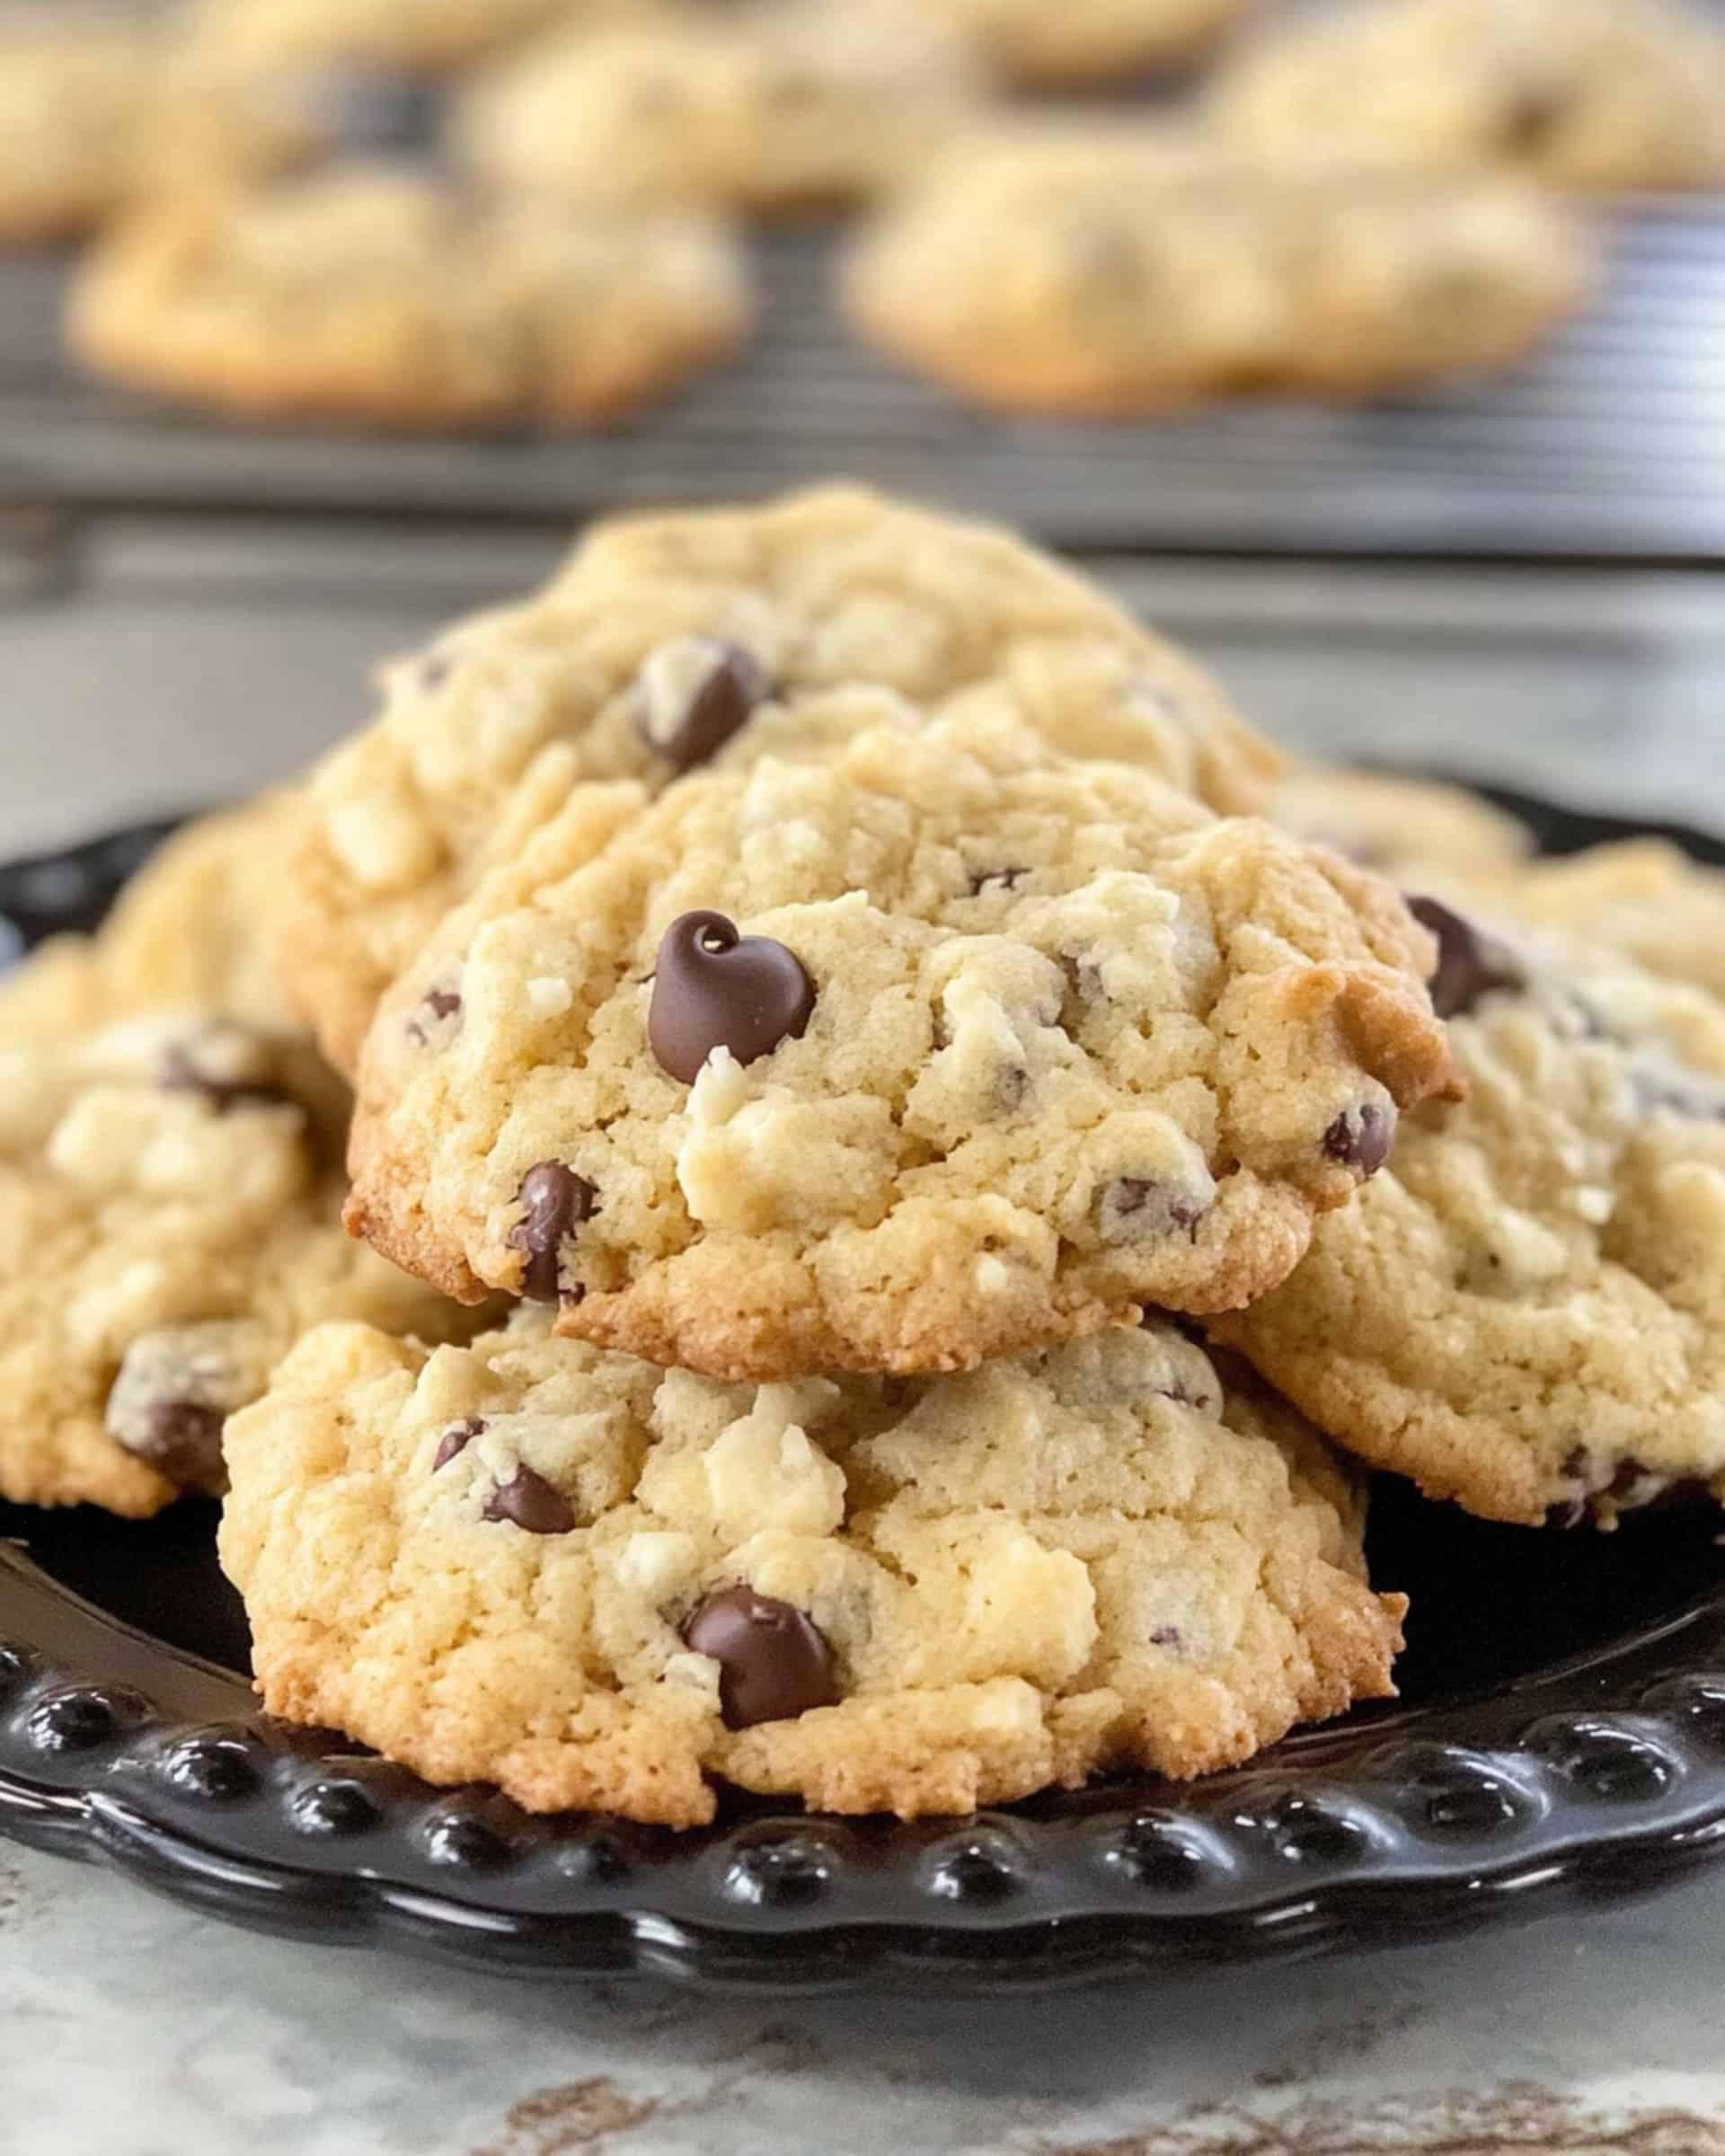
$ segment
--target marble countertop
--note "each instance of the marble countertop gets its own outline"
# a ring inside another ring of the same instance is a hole
[[[934,1997],[724,2003],[654,1988],[560,1988],[458,1974],[385,1956],[260,1940],[155,1899],[131,1882],[0,1843],[0,2156],[1492,2156],[1508,2151],[1597,2156],[1725,2156],[1725,1872],[1646,1903],[1360,1960],[1158,1982],[1010,2004]],[[0,852],[49,844],[129,817],[227,795],[290,770],[365,711],[364,667],[464,605],[520,588],[550,556],[536,539],[392,541],[339,526],[279,530],[155,521],[107,526],[49,576],[0,554]],[[1473,770],[1570,799],[1725,825],[1725,607],[1707,578],[1159,565],[1122,574],[1132,596],[1213,658],[1261,723],[1296,745]]]

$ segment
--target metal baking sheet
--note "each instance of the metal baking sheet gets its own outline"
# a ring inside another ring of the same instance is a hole
[[[1104,424],[995,420],[898,373],[847,335],[831,307],[832,241],[812,232],[770,234],[758,244],[765,326],[750,356],[629,429],[605,436],[408,440],[234,426],[81,383],[58,355],[56,326],[66,266],[54,258],[0,258],[0,495],[88,505],[429,513],[547,522],[625,502],[731,498],[840,473],[1000,515],[1069,547],[1347,554],[1352,552],[1704,561],[1725,559],[1725,198],[1678,203],[1629,203],[1610,218],[1617,261],[1605,299],[1533,365],[1509,377],[1360,410],[1263,400],[1173,420]]]

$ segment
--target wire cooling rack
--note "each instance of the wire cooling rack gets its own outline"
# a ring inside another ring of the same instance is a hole
[[[226,424],[82,382],[60,356],[56,329],[67,265],[49,257],[0,259],[0,490],[81,506],[358,510],[562,521],[622,502],[729,498],[841,473],[999,515],[1067,547],[1704,561],[1725,557],[1725,199],[1627,203],[1608,216],[1615,265],[1602,300],[1526,367],[1510,376],[1361,409],[1256,400],[1176,419],[1117,424],[999,419],[971,411],[875,356],[847,333],[832,306],[833,243],[818,232],[773,234],[758,244],[765,328],[750,355],[628,429],[598,436],[517,435],[469,441],[384,438]]]

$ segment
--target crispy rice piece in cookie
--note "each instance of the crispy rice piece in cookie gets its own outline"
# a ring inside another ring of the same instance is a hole
[[[1725,39],[1715,15],[1684,0],[1361,0],[1267,31],[1215,78],[1208,106],[1216,130],[1254,152],[1305,154],[1314,143],[1417,163],[1502,167],[1560,187],[1604,190],[1707,188],[1725,177]]]
[[[1668,842],[1650,838],[1604,844],[1570,856],[1548,858],[1478,879],[1482,903],[1631,959],[1650,972],[1725,995],[1725,871],[1696,862]]]
[[[42,1505],[86,1501],[142,1517],[189,1490],[220,1487],[220,1427],[225,1411],[254,1396],[300,1330],[327,1318],[363,1319],[439,1339],[470,1336],[475,1318],[353,1243],[341,1226],[346,1089],[288,1022],[243,924],[263,932],[273,846],[278,892],[288,800],[282,798],[193,826],[143,871],[98,938],[58,938],[5,978],[0,1002],[0,1497]]]
[[[1389,1693],[1404,1603],[1366,1584],[1360,1489],[1287,1407],[1159,1321],[954,1378],[730,1386],[556,1339],[532,1312],[466,1349],[426,1353],[360,1326],[326,1326],[299,1344],[266,1398],[233,1420],[221,1560],[245,1598],[264,1706],[287,1719],[340,1727],[438,1782],[494,1781],[531,1809],[596,1807],[683,1827],[713,1816],[712,1777],[841,1812],[959,1813],[1115,1769],[1187,1776],[1245,1759],[1294,1726]]]
[[[1534,834],[1511,814],[1460,786],[1388,773],[1303,764],[1288,773],[1268,811],[1277,822],[1309,844],[1329,846],[1353,861],[1404,882],[1428,870],[1464,877],[1515,869],[1534,852]]]
[[[932,723],[877,696],[881,718],[831,761],[692,774],[643,811],[636,788],[591,786],[440,932],[382,1004],[363,1062],[350,1219],[381,1250],[459,1295],[497,1286],[560,1302],[566,1332],[723,1377],[775,1378],[828,1369],[951,1369],[1129,1318],[1143,1302],[1201,1312],[1238,1305],[1285,1277],[1305,1246],[1314,1214],[1343,1202],[1387,1154],[1398,1111],[1451,1082],[1449,1054],[1421,983],[1431,947],[1387,885],[1255,819],[1218,820],[1185,795],[1128,766],[1066,758],[993,711]]]
[[[1518,360],[1588,296],[1593,250],[1562,207],[1508,178],[1363,168],[1315,151],[1300,163],[1252,158],[1188,136],[1137,126],[1059,128],[1016,123],[939,164],[860,234],[842,270],[842,304],[860,332],[904,362],[989,405],[1108,416],[1178,408],[1210,397],[1280,390],[1357,398]]]
[[[1257,0],[1068,0],[1053,6],[1046,0],[918,0],[924,12],[970,39],[987,63],[1012,83],[1036,87],[1075,87],[1133,78],[1188,65],[1243,19]]]
[[[1623,959],[1466,920],[1431,901],[1415,901],[1442,944],[1433,993],[1472,1090],[1463,1105],[1430,1106],[1402,1120],[1392,1163],[1348,1208],[1320,1222],[1311,1251],[1287,1282],[1249,1310],[1214,1321],[1217,1337],[1237,1347],[1325,1429],[1367,1459],[1486,1516],[1531,1524],[1614,1518],[1681,1485],[1725,1494],[1725,1009],[1703,992],[1655,977]]]
[[[296,100],[254,68],[169,35],[148,35],[135,13],[115,8],[112,12],[35,9],[0,22],[0,237],[42,243],[77,237],[140,199],[190,188],[226,185],[257,178],[296,161],[314,147],[320,129]]]
[[[485,868],[511,859],[581,779],[632,777],[655,791],[694,767],[736,768],[760,755],[820,756],[872,699],[935,717],[986,699],[1004,700],[1063,751],[1137,763],[1227,811],[1258,807],[1279,765],[1203,670],[1074,573],[1000,529],[945,517],[857,488],[827,487],[744,508],[626,517],[596,526],[545,589],[524,604],[473,618],[385,674],[383,715],[316,772],[285,959],[296,994],[333,1060],[349,1070],[379,996]]]
[[[717,208],[765,215],[826,211],[896,187],[920,159],[943,147],[979,109],[978,89],[963,42],[905,0],[763,0],[759,4],[675,12],[597,33],[553,34],[480,80],[459,106],[453,130],[459,154],[486,181],[585,205],[607,199]]]
[[[404,429],[482,427],[526,418],[578,426],[609,421],[664,393],[742,346],[754,320],[747,267],[735,236],[712,221],[689,216],[550,213],[526,204],[478,202],[424,175],[358,164],[251,194],[193,197],[154,208],[114,232],[95,252],[75,286],[68,321],[74,350],[93,370],[125,384],[263,416],[342,418]]]

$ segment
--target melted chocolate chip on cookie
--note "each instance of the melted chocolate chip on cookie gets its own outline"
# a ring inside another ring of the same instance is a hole
[[[810,1621],[792,1605],[741,1586],[718,1592],[703,1601],[683,1629],[687,1647],[719,1662],[721,1712],[728,1728],[739,1729],[771,1721],[792,1719],[811,1710],[836,1703],[839,1695],[827,1642]]]
[[[1526,986],[1526,975],[1505,947],[1484,936],[1448,907],[1430,897],[1414,897],[1408,900],[1410,912],[1438,940],[1438,964],[1430,982],[1431,1003],[1438,1016],[1445,1020],[1470,1012],[1487,994],[1500,990],[1515,990]]]
[[[659,647],[641,667],[637,691],[637,726],[644,741],[681,772],[708,762],[742,729],[756,710],[773,696],[774,684],[751,653],[731,641],[706,636],[688,636]]]
[[[684,914],[667,931],[659,950],[648,1025],[650,1045],[662,1069],[683,1083],[693,1084],[712,1052],[721,1047],[745,1066],[770,1053],[787,1038],[801,1038],[815,1006],[816,990],[800,959],[783,945],[764,936],[741,937],[734,923],[715,911]]]
[[[526,1255],[519,1291],[526,1298],[544,1303],[557,1303],[562,1291],[560,1260],[562,1244],[579,1226],[599,1210],[597,1188],[562,1162],[544,1162],[529,1170],[519,1188],[518,1198],[526,1209],[522,1222],[508,1235],[509,1246]]]
[[[489,1522],[512,1524],[526,1532],[544,1536],[570,1533],[576,1524],[574,1511],[562,1493],[533,1469],[519,1463],[512,1478],[498,1487],[485,1507],[483,1517]]]

